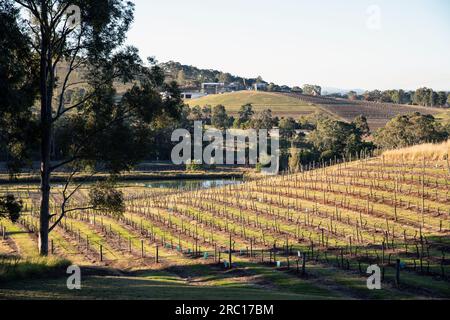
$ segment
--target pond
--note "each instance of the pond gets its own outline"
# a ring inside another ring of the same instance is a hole
[[[197,179],[193,180],[185,179],[159,180],[147,180],[133,181],[119,182],[117,187],[124,188],[134,188],[138,187],[147,188],[170,189],[195,190],[196,189],[207,189],[224,186],[240,184],[244,182],[243,179],[229,178],[223,179]],[[35,183],[18,183],[16,184],[10,184],[0,185],[0,194],[19,189],[38,191],[39,185]],[[59,189],[64,188],[64,185],[59,183],[50,184],[53,189]],[[82,183],[83,188],[91,186],[95,183],[92,182]],[[75,187],[78,184],[74,183]]]
[[[207,189],[211,188],[224,186],[229,185],[233,185],[242,183],[243,181],[239,179],[216,179],[212,180],[208,179],[206,180],[164,180],[144,182],[139,182],[135,185],[142,186],[148,188],[158,188],[181,189],[187,190],[192,189]]]

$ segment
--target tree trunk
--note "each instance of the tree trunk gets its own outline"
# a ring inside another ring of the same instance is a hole
[[[40,213],[39,248],[40,255],[44,256],[48,256],[49,215],[50,181],[51,166],[50,168],[51,137],[52,116],[51,99],[51,82],[50,78],[52,73],[51,68],[51,57],[49,61],[49,42],[48,35],[45,25],[41,30],[41,46],[40,69],[40,84],[41,106],[41,163],[40,174],[41,178],[40,189],[41,194]],[[41,1],[42,17],[43,21],[47,21],[47,5],[45,0]]]

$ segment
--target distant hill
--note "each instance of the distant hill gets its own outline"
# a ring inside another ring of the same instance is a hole
[[[367,118],[370,128],[374,131],[384,126],[392,119],[398,115],[402,115],[410,113],[417,112],[424,114],[438,115],[443,119],[448,116],[448,112],[442,109],[436,108],[388,103],[382,103],[356,100],[356,101],[345,99],[337,99],[326,97],[316,97],[293,93],[288,94],[283,94],[298,99],[301,101],[319,106],[336,117],[348,122],[352,121],[357,116],[362,115]]]

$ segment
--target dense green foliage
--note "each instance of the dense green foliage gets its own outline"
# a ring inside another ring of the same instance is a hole
[[[141,61],[137,49],[125,45],[126,35],[134,18],[134,4],[125,0],[68,1],[36,1],[0,0],[0,8],[2,37],[1,41],[0,82],[2,97],[0,107],[0,147],[7,150],[10,167],[18,172],[32,156],[33,150],[40,150],[33,157],[40,162],[41,171],[40,253],[46,255],[48,251],[48,234],[63,218],[73,193],[68,191],[75,174],[87,170],[94,175],[100,171],[115,174],[128,170],[147,154],[152,142],[152,126],[162,118],[178,118],[182,104],[180,92],[176,83],[166,82],[164,72],[153,59],[149,59],[147,66]],[[71,173],[66,183],[61,206],[62,212],[53,226],[48,225],[51,218],[49,208],[52,173],[60,168]],[[113,200],[112,206],[116,207],[120,198],[111,193],[99,193],[97,207],[105,207],[101,200]],[[79,26],[70,25],[74,14],[67,11],[72,4],[80,9]],[[129,85],[119,96],[117,91],[117,84]],[[76,71],[80,74],[73,84],[72,76]],[[78,86],[78,94],[67,94]],[[27,10],[29,14],[21,15],[19,10]],[[58,67],[64,67],[62,73],[57,73]]]
[[[392,149],[410,146],[430,142],[438,142],[446,140],[449,135],[449,130],[441,125],[432,115],[424,115],[417,113],[407,115],[398,116],[390,121],[385,127],[376,132],[375,137],[375,143],[381,148],[388,149]]]
[[[12,174],[27,162],[35,148],[37,128],[36,120],[31,108],[37,95],[39,66],[29,45],[30,38],[24,34],[24,27],[19,21],[19,10],[8,1],[0,1],[0,92],[1,96],[0,103],[0,160],[7,160]]]
[[[21,200],[17,200],[13,195],[7,195],[3,197],[0,197],[0,218],[6,218],[12,221],[12,222],[16,222],[19,218],[21,212],[23,208],[23,203]]]
[[[430,107],[446,107],[450,105],[449,97],[450,93],[443,91],[436,92],[432,89],[428,88],[420,88],[415,91],[395,90],[388,90],[382,91],[378,90],[368,91],[361,95],[358,95],[355,91],[351,91],[344,95],[331,95],[333,96],[343,98],[347,98],[351,100],[363,100],[372,102],[385,103],[406,104]]]
[[[99,182],[91,189],[89,193],[90,203],[93,209],[109,214],[122,215],[125,211],[124,199],[123,192],[114,188],[114,184],[109,181],[104,182]]]
[[[233,124],[234,120],[235,119],[231,119],[227,114],[225,107],[222,105],[218,105],[213,108],[211,122],[213,127],[218,128],[216,129],[224,130],[228,128]]]

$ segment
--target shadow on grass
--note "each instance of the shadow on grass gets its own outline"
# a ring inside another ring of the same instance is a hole
[[[0,299],[127,299],[131,300],[160,299],[215,300],[290,300],[327,299],[326,292],[309,291],[296,292],[274,287],[268,288],[249,281],[247,277],[252,275],[245,270],[239,269],[227,271],[216,265],[198,265],[171,267],[161,270],[145,270],[134,272],[122,272],[120,275],[111,270],[99,268],[82,268],[82,289],[71,291],[67,289],[65,270],[52,278],[11,281],[5,284],[0,292]],[[194,277],[196,281],[189,281]]]

